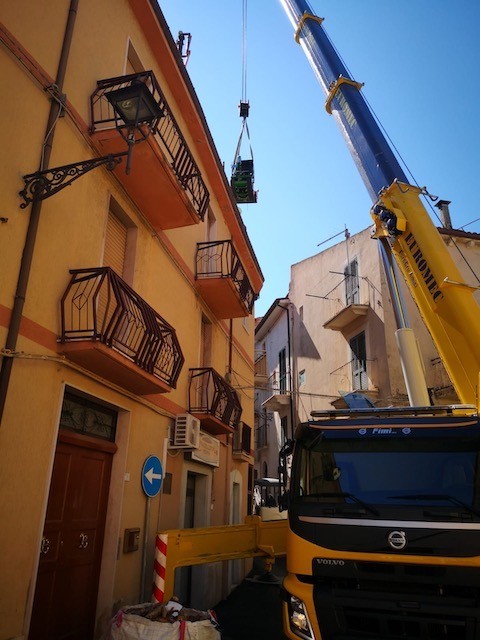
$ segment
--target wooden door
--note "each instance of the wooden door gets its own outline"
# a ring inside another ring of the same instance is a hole
[[[34,601],[29,640],[86,640],[93,637],[97,591],[110,479],[112,452],[98,449],[92,438],[78,439],[82,444],[71,444],[76,438],[67,436],[66,441],[59,441],[57,445],[49,495]],[[111,443],[99,443],[104,450]]]

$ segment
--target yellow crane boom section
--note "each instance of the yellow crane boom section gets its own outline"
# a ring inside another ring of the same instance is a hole
[[[396,216],[396,236],[385,228],[385,221],[375,214],[376,208],[371,210],[375,225],[374,237],[387,238],[398,265],[403,274],[424,321],[433,339],[461,402],[478,406],[478,386],[480,367],[480,307],[473,294],[479,288],[466,283],[420,199],[422,189],[397,181],[381,192],[378,204]]]

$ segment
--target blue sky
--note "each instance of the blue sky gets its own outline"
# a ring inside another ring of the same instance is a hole
[[[480,213],[478,186],[480,179],[480,87],[479,0],[309,0],[314,13],[325,18],[324,27],[355,80],[366,83],[362,91],[418,183],[440,198],[451,200],[450,210],[454,227],[480,232]],[[318,248],[318,244],[347,228],[353,234],[369,226],[371,201],[333,117],[326,114],[323,93],[300,47],[295,43],[291,26],[279,0],[248,0],[246,51],[247,97],[250,103],[249,129],[253,153],[258,204],[241,205],[242,216],[266,280],[256,307],[256,316],[263,315],[275,298],[287,295],[291,266],[341,240],[342,236]],[[179,30],[192,33],[191,54],[187,68],[200,100],[219,153],[229,175],[241,128],[237,105],[242,97],[242,0],[158,0],[175,40]],[[248,145],[242,145],[242,156],[249,157]]]

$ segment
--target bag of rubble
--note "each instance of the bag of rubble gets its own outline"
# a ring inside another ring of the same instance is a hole
[[[222,640],[213,611],[200,611],[184,607],[177,602],[171,601],[165,604],[153,603],[146,603],[127,607],[120,609],[110,623],[110,629],[105,640]]]

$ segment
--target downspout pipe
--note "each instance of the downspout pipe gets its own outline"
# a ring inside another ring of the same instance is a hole
[[[16,348],[22,318],[29,278],[31,270],[34,250],[43,200],[37,200],[32,203],[28,227],[26,235],[13,306],[5,346],[5,352],[13,352]],[[58,96],[62,93],[78,7],[79,0],[71,0],[57,72],[55,84]],[[40,161],[39,172],[48,168],[50,159],[57,120],[63,107],[58,100],[52,99]],[[3,416],[14,358],[4,356],[0,370],[0,425]]]

